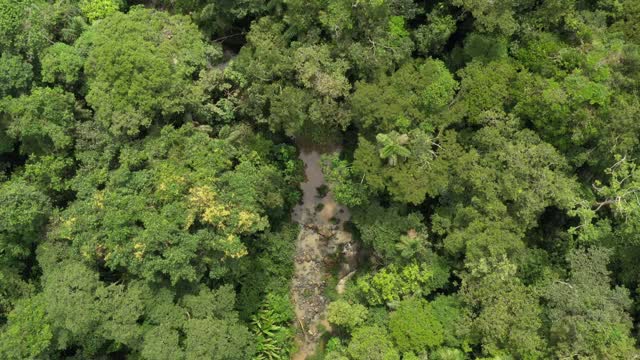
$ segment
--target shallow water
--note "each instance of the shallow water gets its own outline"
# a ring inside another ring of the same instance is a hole
[[[305,182],[301,183],[300,187],[303,192],[302,203],[297,205],[293,210],[292,219],[300,224],[304,224],[310,221],[317,225],[326,225],[330,224],[333,217],[340,220],[340,224],[349,220],[350,216],[349,212],[347,208],[336,203],[330,191],[324,198],[319,198],[317,189],[323,185],[328,186],[324,178],[322,170],[321,156],[328,153],[321,154],[316,150],[301,150],[299,156],[305,165]],[[324,204],[320,213],[316,213],[316,207],[320,204]],[[340,151],[338,148],[330,152]]]

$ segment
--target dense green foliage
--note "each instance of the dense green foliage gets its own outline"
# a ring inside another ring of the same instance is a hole
[[[358,268],[342,293],[332,293],[325,320],[331,323],[316,358],[349,360],[400,359],[630,359],[639,358],[640,283],[640,3],[636,0],[443,0],[429,1],[397,0],[0,0],[0,359],[287,359],[295,352],[296,318],[288,286],[294,273],[295,240],[299,229],[289,216],[300,197],[299,183],[305,178],[295,145],[340,145],[342,152],[323,156],[323,170],[334,198],[351,209],[350,227],[360,252]]]

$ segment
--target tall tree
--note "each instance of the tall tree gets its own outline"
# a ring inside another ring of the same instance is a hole
[[[566,281],[558,280],[549,284],[545,291],[545,296],[549,303],[548,317],[549,321],[550,342],[554,355],[558,357],[587,357],[621,359],[629,359],[639,355],[633,338],[630,333],[632,326],[631,318],[628,311],[631,305],[627,288],[611,285],[610,273],[607,267],[609,261],[610,251],[600,248],[594,248],[587,250],[574,250],[567,257],[570,268]]]
[[[107,128],[115,134],[137,135],[141,129],[148,128],[156,120],[169,120],[172,116],[181,115],[187,111],[189,106],[195,106],[199,101],[193,97],[193,78],[206,65],[207,55],[214,53],[205,44],[198,29],[184,16],[170,15],[164,12],[134,7],[127,14],[116,13],[93,25],[76,44],[81,54],[86,54],[87,58],[84,68],[87,78],[88,92],[86,98],[87,102],[95,111],[96,118]]]

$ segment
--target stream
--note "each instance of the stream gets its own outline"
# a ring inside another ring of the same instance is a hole
[[[327,151],[299,146],[300,152],[299,157],[305,164],[305,180],[300,186],[303,193],[302,202],[292,210],[292,220],[300,224],[300,232],[296,241],[295,264],[295,272],[292,282],[291,291],[299,330],[296,339],[299,351],[291,357],[295,360],[303,360],[314,353],[322,335],[321,326],[328,332],[331,328],[326,319],[326,310],[329,300],[325,295],[328,280],[331,276],[329,269],[339,265],[339,283],[335,290],[341,293],[344,289],[345,280],[353,275],[356,265],[356,253],[350,232],[346,231],[344,225],[351,217],[348,209],[336,203],[330,191],[322,198],[317,189],[322,186],[327,186],[322,171],[321,156],[327,153],[341,151],[336,147]],[[334,263],[339,258],[340,264]]]

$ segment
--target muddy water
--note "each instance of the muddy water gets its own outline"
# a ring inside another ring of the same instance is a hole
[[[314,353],[321,337],[320,324],[329,331],[330,327],[326,320],[326,307],[330,301],[323,295],[329,275],[326,267],[338,252],[347,253],[340,267],[340,277],[353,272],[355,266],[353,262],[354,256],[351,251],[344,251],[351,248],[351,234],[344,229],[344,224],[350,217],[348,209],[336,203],[330,191],[323,197],[319,196],[317,189],[326,184],[322,171],[321,157],[323,153],[336,152],[337,148],[320,151],[301,147],[299,158],[305,163],[305,182],[301,183],[303,194],[302,203],[293,209],[292,219],[300,224],[300,231],[296,244],[295,273],[292,282],[292,294],[297,320],[298,331],[297,342],[299,350],[291,359],[302,360]]]

